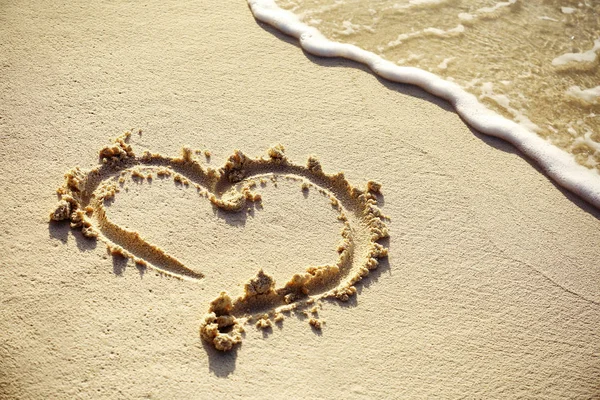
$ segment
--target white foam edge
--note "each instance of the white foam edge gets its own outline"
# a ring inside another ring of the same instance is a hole
[[[247,0],[253,14],[256,19],[273,27],[285,34],[299,39],[301,47],[310,54],[322,57],[340,57],[366,65],[377,75],[392,82],[416,85],[433,95],[451,103],[460,117],[470,126],[481,133],[502,139],[510,143],[539,165],[546,174],[558,184],[600,209],[600,174],[577,163],[572,155],[550,143],[533,132],[487,108],[474,95],[467,92],[459,86],[432,73],[413,67],[405,67],[397,65],[375,54],[353,45],[331,41],[321,34],[316,28],[306,25],[292,12],[282,9],[272,0]]]

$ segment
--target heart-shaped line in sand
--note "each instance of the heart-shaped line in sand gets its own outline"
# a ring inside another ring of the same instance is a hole
[[[181,157],[168,157],[146,151],[137,157],[128,141],[131,134],[127,132],[99,151],[101,164],[87,171],[76,167],[65,173],[65,182],[57,191],[60,197],[57,207],[50,215],[52,221],[69,220],[73,229],[80,229],[85,237],[103,241],[111,253],[128,258],[141,267],[153,269],[160,273],[182,279],[199,280],[205,277],[202,273],[191,269],[159,247],[148,243],[138,232],[120,227],[107,217],[104,203],[113,199],[127,176],[137,179],[151,179],[155,176],[172,178],[180,184],[196,187],[199,195],[208,200],[217,208],[228,211],[240,211],[249,206],[248,202],[261,202],[261,195],[256,192],[257,182],[275,173],[301,182],[303,191],[313,188],[328,197],[343,224],[338,252],[338,259],[335,264],[306,267],[305,271],[294,274],[283,286],[277,287],[273,278],[261,270],[245,284],[243,295],[233,299],[224,291],[211,302],[207,314],[201,319],[200,336],[219,350],[228,351],[241,342],[245,324],[255,319],[257,327],[266,328],[271,326],[271,320],[278,321],[283,318],[283,313],[325,298],[336,298],[344,302],[356,293],[355,285],[379,265],[379,259],[387,256],[387,249],[377,242],[388,236],[386,218],[376,204],[381,185],[370,180],[364,190],[350,185],[343,173],[325,174],[316,158],[310,157],[305,166],[295,164],[287,158],[281,145],[269,149],[267,158],[250,158],[237,150],[229,157],[223,167],[216,169],[201,165],[189,147],[183,147]],[[312,317],[308,323],[320,330],[320,322]]]

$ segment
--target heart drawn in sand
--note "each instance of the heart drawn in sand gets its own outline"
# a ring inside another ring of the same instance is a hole
[[[387,256],[387,250],[378,241],[388,236],[385,219],[377,205],[378,183],[370,181],[364,190],[352,186],[341,173],[327,175],[313,156],[309,158],[306,166],[294,164],[286,156],[281,145],[268,149],[268,158],[250,158],[236,150],[220,169],[208,168],[200,164],[189,147],[184,147],[180,157],[168,157],[147,152],[137,157],[128,143],[129,131],[100,150],[101,165],[87,171],[75,168],[66,173],[64,185],[57,190],[61,200],[49,218],[54,221],[69,220],[72,228],[81,230],[84,236],[104,242],[111,253],[129,258],[139,266],[153,269],[160,273],[185,280],[201,280],[204,276],[202,271],[194,271],[159,247],[149,243],[137,232],[120,226],[109,219],[104,204],[119,192],[119,184],[128,176],[151,180],[152,176],[169,177],[184,185],[196,187],[199,195],[224,212],[235,212],[245,209],[250,202],[262,202],[256,183],[275,173],[300,182],[303,189],[313,188],[328,197],[342,224],[337,261],[331,264],[306,266],[303,271],[293,274],[285,284],[277,286],[274,280],[261,269],[244,285],[244,293],[235,299],[224,290],[210,303],[208,311],[201,321],[200,336],[219,350],[230,350],[241,341],[245,323],[255,320],[258,327],[266,328],[283,318],[283,313],[325,298],[336,298],[344,302],[357,292],[354,285],[380,264],[379,259]],[[312,318],[308,322],[320,330],[320,321]]]

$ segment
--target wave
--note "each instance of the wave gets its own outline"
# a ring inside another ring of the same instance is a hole
[[[538,164],[547,175],[558,184],[600,209],[600,174],[579,164],[571,154],[555,146],[535,133],[531,127],[510,120],[485,106],[473,94],[469,93],[457,84],[420,68],[400,66],[358,46],[329,40],[316,28],[306,24],[295,14],[280,7],[272,0],[247,0],[251,10],[256,19],[273,27],[285,34],[298,39],[302,48],[313,55],[324,57],[339,57],[358,62],[367,66],[377,75],[393,82],[416,85],[433,95],[448,101],[467,124],[482,133],[502,139],[509,142]]]

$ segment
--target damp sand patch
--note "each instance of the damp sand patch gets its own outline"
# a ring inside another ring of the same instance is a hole
[[[268,149],[266,157],[251,158],[236,150],[219,169],[204,166],[189,147],[183,147],[181,156],[169,157],[147,151],[138,156],[128,142],[131,133],[127,132],[99,151],[100,165],[87,171],[77,167],[65,173],[65,182],[57,191],[60,198],[56,208],[50,215],[51,221],[68,221],[73,229],[79,229],[85,237],[105,243],[110,254],[131,259],[138,267],[152,269],[161,274],[192,281],[201,281],[205,276],[203,271],[189,267],[160,247],[150,243],[137,231],[122,226],[108,218],[106,205],[115,199],[127,179],[148,180],[159,178],[173,179],[175,183],[196,189],[200,200],[209,202],[223,212],[240,212],[262,203],[261,183],[276,174],[298,183],[299,195],[307,190],[316,191],[327,198],[342,226],[337,247],[337,261],[330,263],[304,266],[281,285],[277,284],[271,275],[260,268],[244,286],[243,293],[237,297],[230,295],[225,287],[211,303],[200,324],[200,336],[218,350],[229,351],[242,340],[245,325],[253,323],[259,328],[267,328],[283,319],[286,314],[301,307],[314,306],[308,322],[315,329],[321,329],[322,323],[316,318],[319,300],[330,298],[346,301],[357,293],[355,285],[377,267],[380,259],[387,256],[387,249],[378,241],[388,237],[387,220],[379,208],[377,200],[382,186],[372,180],[362,189],[351,185],[342,173],[326,174],[316,158],[310,157],[305,165],[296,164],[287,158],[283,146],[278,145]]]

